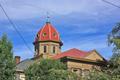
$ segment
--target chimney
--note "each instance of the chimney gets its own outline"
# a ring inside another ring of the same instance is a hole
[[[15,63],[18,64],[20,63],[20,56],[15,56]]]

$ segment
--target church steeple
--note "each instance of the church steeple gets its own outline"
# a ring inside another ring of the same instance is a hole
[[[51,56],[55,54],[59,54],[61,51],[62,42],[61,42],[59,33],[58,32],[52,25],[49,21],[48,19],[46,23],[41,29],[40,29],[36,36],[34,44],[35,46],[35,50],[36,54],[35,52],[35,57],[38,56],[44,57],[47,56]],[[49,17],[48,18],[49,20]]]

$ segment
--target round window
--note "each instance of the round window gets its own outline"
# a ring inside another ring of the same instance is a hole
[[[47,34],[48,33],[43,33],[43,36],[46,36]]]
[[[54,31],[53,36],[56,36],[56,33]]]

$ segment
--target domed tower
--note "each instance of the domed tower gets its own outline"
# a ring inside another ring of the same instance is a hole
[[[36,36],[34,44],[35,48],[35,55],[33,56],[37,57],[40,56],[38,57],[48,58],[53,56],[53,55],[61,53],[61,49],[62,43],[60,39],[60,36],[56,29],[52,26],[50,22],[46,22],[46,23],[38,32]]]

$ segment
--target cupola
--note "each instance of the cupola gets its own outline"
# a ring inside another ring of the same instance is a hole
[[[63,45],[61,41],[60,36],[58,32],[55,28],[55,26],[54,28],[50,22],[46,22],[44,26],[39,30],[35,38],[34,44],[35,48],[35,57],[41,56],[42,57],[46,57],[61,53],[61,46]]]

